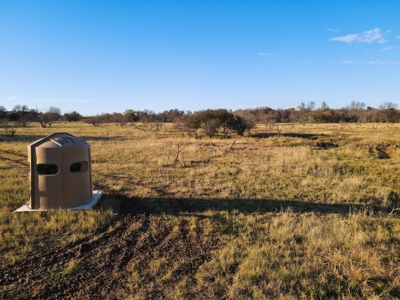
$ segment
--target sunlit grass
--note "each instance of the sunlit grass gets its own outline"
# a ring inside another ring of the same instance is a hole
[[[140,237],[145,241],[157,235],[161,229],[169,232],[170,239],[179,237],[182,222],[187,222],[187,240],[195,242],[199,224],[201,224],[206,244],[208,237],[218,237],[218,244],[209,259],[192,274],[185,274],[176,279],[183,261],[157,257],[146,265],[130,265],[130,274],[126,281],[127,298],[142,299],[151,295],[151,290],[162,290],[166,298],[186,299],[197,295],[201,298],[252,299],[303,299],[396,297],[400,291],[399,263],[400,224],[396,214],[387,215],[398,204],[400,191],[400,125],[340,124],[282,125],[282,135],[260,123],[252,133],[268,135],[240,137],[232,147],[233,139],[191,138],[169,128],[159,131],[141,131],[129,126],[103,125],[99,127],[81,123],[60,123],[44,129],[33,124],[18,131],[16,136],[0,143],[0,200],[1,264],[9,264],[53,245],[67,244],[91,235],[99,229],[112,232],[111,222],[118,211],[118,202],[112,195],[105,195],[95,209],[90,211],[60,211],[13,214],[14,210],[27,202],[29,197],[28,166],[26,148],[28,144],[53,132],[67,132],[82,138],[91,143],[92,151],[93,183],[129,197],[140,197],[153,213],[152,218],[158,220]],[[79,260],[72,260],[61,272],[65,276],[84,271],[84,266]],[[189,202],[193,211],[175,210],[174,199]],[[130,224],[132,232],[140,231],[142,223]],[[315,212],[304,208],[311,204],[325,205],[324,209],[314,206]],[[105,249],[94,256],[99,259],[110,254]],[[318,142],[336,146],[324,148],[318,146]],[[178,146],[183,149],[176,161]],[[163,228],[155,226],[162,220]],[[338,209],[342,204],[348,210]]]

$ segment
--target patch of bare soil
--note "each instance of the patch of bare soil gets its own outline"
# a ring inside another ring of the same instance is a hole
[[[210,259],[211,251],[216,248],[217,242],[214,238],[203,239],[203,229],[200,221],[197,223],[196,236],[188,237],[188,224],[185,218],[180,219],[179,231],[173,233],[170,223],[164,216],[152,213],[141,200],[117,194],[111,191],[105,193],[114,193],[120,202],[120,212],[116,217],[111,225],[79,241],[51,248],[8,266],[0,266],[0,283],[3,299],[118,299],[125,298],[126,294],[139,292],[147,298],[167,298],[162,288],[146,290],[143,286],[137,287],[138,291],[127,289],[127,281],[131,274],[133,268],[147,275],[149,266],[153,260],[165,258],[169,261],[184,261],[171,279],[171,285],[179,281],[182,276],[192,276],[203,263]],[[156,278],[144,275],[143,280],[150,282]]]

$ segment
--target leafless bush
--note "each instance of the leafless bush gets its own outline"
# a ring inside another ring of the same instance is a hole
[[[99,115],[89,117],[85,122],[91,124],[96,127],[99,127],[103,122],[104,124],[104,115],[101,115],[97,114]]]
[[[180,144],[178,144],[177,147],[177,152],[174,159],[174,164],[178,163],[179,156],[180,154],[186,147],[184,147],[180,148]]]
[[[46,128],[47,126],[51,127],[52,124],[61,118],[61,111],[58,107],[50,106],[45,112],[44,110],[40,111],[36,110],[36,120],[40,123],[42,128]]]
[[[113,116],[113,121],[121,127],[125,126],[128,122],[128,116],[120,113],[114,113]]]
[[[5,136],[9,137],[13,137],[16,133],[19,126],[20,125],[16,122],[13,124],[6,120],[3,120],[1,124],[1,126],[4,130],[5,132]]]

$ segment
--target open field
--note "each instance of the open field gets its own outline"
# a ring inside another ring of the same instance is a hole
[[[169,125],[158,131],[141,131],[129,126],[104,125],[97,127],[82,123],[58,123],[44,129],[33,123],[27,128],[19,128],[15,137],[5,138],[0,147],[0,299],[97,299],[317,299],[358,298],[395,299],[400,297],[400,221],[397,209],[400,201],[400,124],[348,124],[280,125],[280,134],[260,124],[248,135],[237,139],[205,138],[195,139],[176,131]],[[29,195],[27,144],[54,132],[68,132],[91,143],[94,188],[105,193],[93,211],[61,211],[15,214],[11,212],[28,201]],[[176,162],[178,148],[182,150]]]

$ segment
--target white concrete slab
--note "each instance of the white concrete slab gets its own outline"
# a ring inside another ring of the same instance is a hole
[[[13,212],[34,212],[39,211],[58,210],[88,210],[93,208],[101,197],[102,193],[101,191],[96,190],[94,191],[93,192],[92,201],[89,203],[88,204],[76,207],[67,208],[53,209],[30,209],[29,206],[29,202],[25,204]]]

